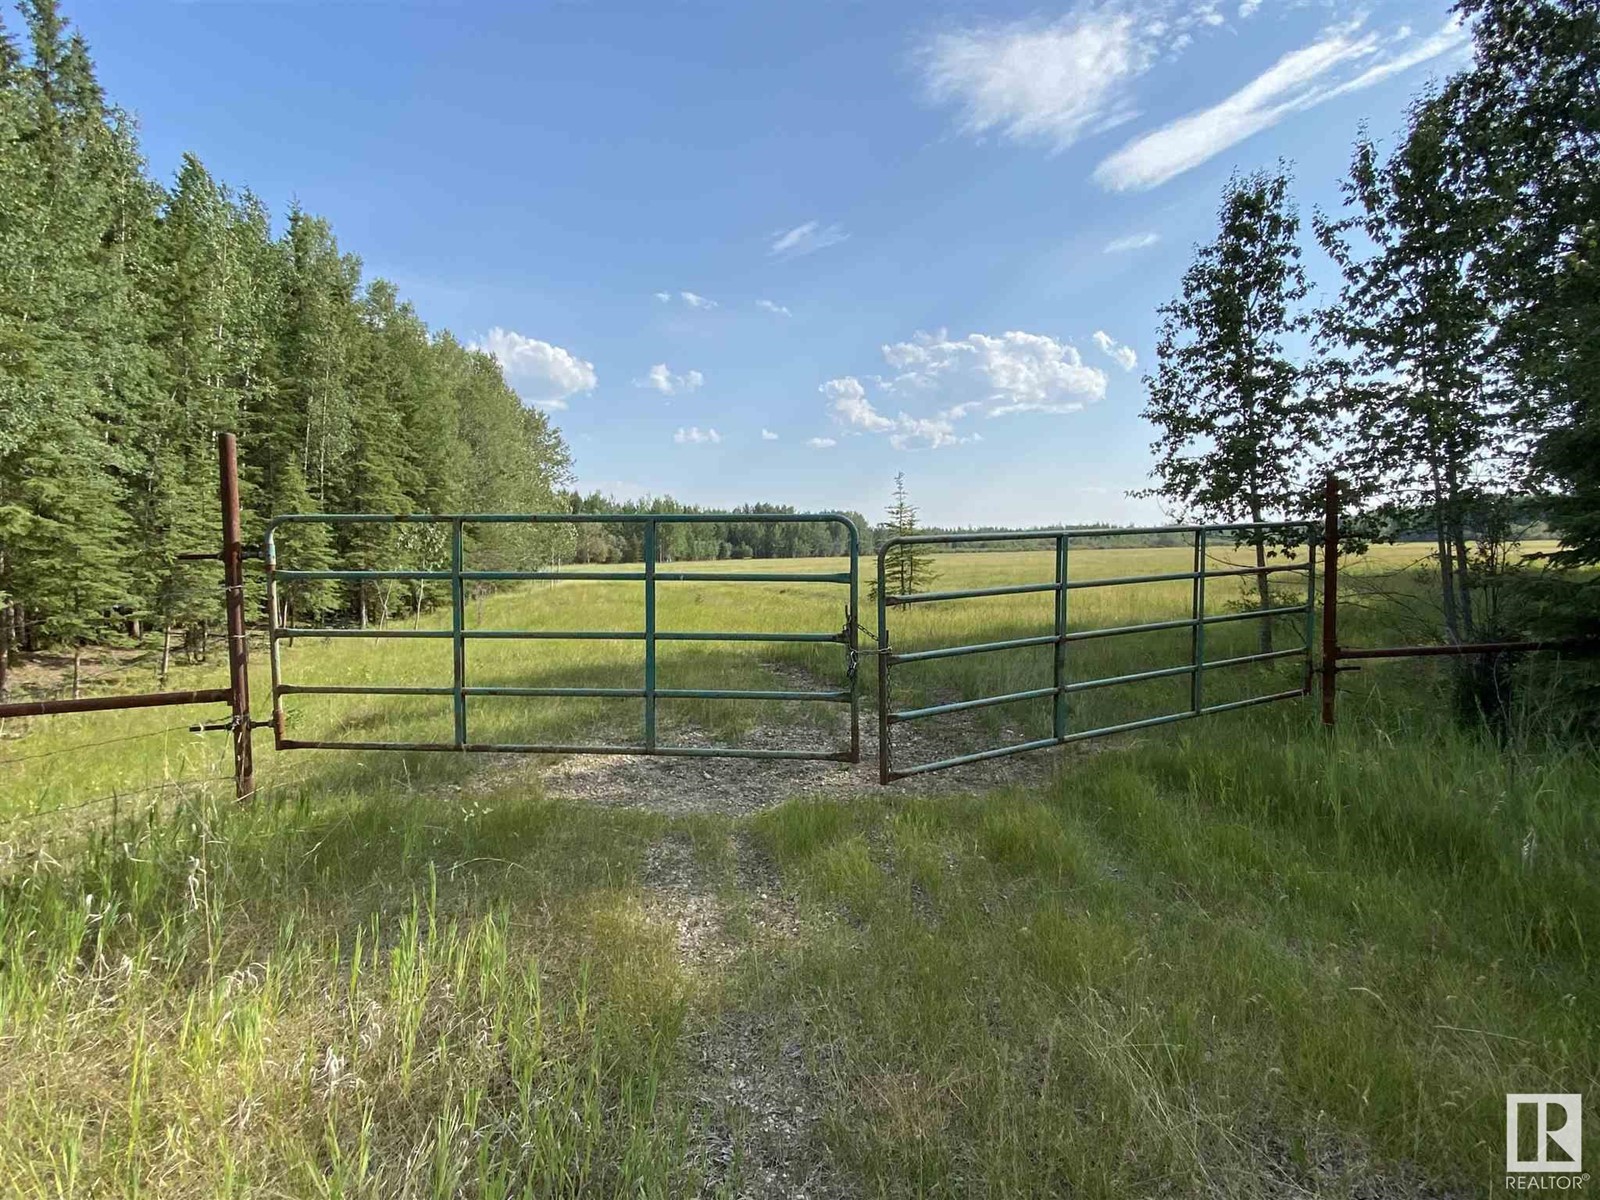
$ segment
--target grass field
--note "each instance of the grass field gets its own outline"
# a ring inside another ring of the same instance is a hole
[[[259,749],[257,801],[232,804],[226,737],[173,730],[189,713],[161,709],[9,723],[0,742],[0,1194],[23,1196],[835,1196],[1469,1196],[1498,1189],[1505,1092],[1595,1092],[1600,1069],[1595,931],[1600,928],[1600,765],[1580,751],[1521,739],[1503,746],[1452,725],[1431,692],[1431,668],[1404,664],[1345,677],[1341,727],[1329,737],[1308,701],[1249,709],[1049,753],[1023,778],[985,773],[799,795],[751,815],[584,804],[546,787],[541,760]],[[662,584],[660,628],[835,631],[843,623],[842,589],[814,585]],[[662,687],[837,686],[845,667],[838,647],[662,644]],[[641,649],[630,643],[493,642],[468,651],[472,683],[637,686]],[[637,629],[638,585],[565,582],[485,597],[469,615],[477,627]],[[301,639],[284,657],[295,682],[447,683],[449,643]],[[470,712],[474,736],[552,742],[637,737],[638,701],[480,699]],[[663,701],[663,736],[839,744],[838,706]],[[289,719],[295,737],[448,738],[448,699],[295,697]],[[1050,632],[1047,595],[915,608],[891,626],[901,650]],[[1048,684],[1048,648],[897,668],[896,705],[934,702]],[[1073,629],[1184,616],[1190,591],[1182,584],[1074,592]],[[1187,661],[1187,634],[1083,642],[1069,668],[1079,680]],[[971,713],[928,735],[952,754],[1047,729],[1048,701]],[[1048,554],[973,554],[941,558],[941,588],[1050,578]],[[1183,680],[1081,696],[1074,729],[1181,705]],[[1075,577],[1187,569],[1187,550],[1075,553]],[[1300,683],[1293,659],[1207,680],[1216,700]],[[1403,618],[1378,602],[1349,609],[1349,643],[1393,637]],[[1207,657],[1250,652],[1255,632],[1244,623],[1219,626]],[[1379,550],[1367,570],[1401,571],[1418,551]],[[1242,600],[1232,580],[1212,586],[1209,612]],[[700,762],[662,767],[692,794]],[[172,686],[209,684],[220,672],[191,667]],[[256,705],[266,711],[265,662],[256,661]],[[1285,647],[1304,634],[1291,620],[1274,630]]]

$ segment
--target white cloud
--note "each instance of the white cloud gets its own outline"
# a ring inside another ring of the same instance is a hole
[[[975,136],[996,131],[1013,142],[1045,143],[1060,150],[1087,134],[1121,123],[1133,116],[1127,85],[1149,68],[1156,55],[1156,40],[1167,32],[1167,24],[1144,21],[1128,8],[1086,7],[1048,25],[1024,22],[941,33],[924,42],[917,55],[927,93],[934,102],[958,106],[960,130]]]
[[[874,432],[885,432],[895,428],[895,422],[877,413],[867,399],[865,389],[857,378],[847,376],[827,381],[818,388],[831,402],[831,409],[836,418],[845,424]]]
[[[766,428],[762,428],[760,434],[762,441],[775,441],[780,439],[778,434]]]
[[[812,253],[846,240],[849,236],[838,223],[822,226],[818,220],[812,220],[788,230],[775,233],[769,249],[771,255],[779,257],[796,257]]]
[[[718,432],[713,428],[701,429],[697,426],[681,427],[675,432],[673,439],[676,444],[719,444],[722,439]]]
[[[682,374],[673,374],[665,363],[657,363],[650,368],[645,378],[635,381],[635,386],[652,389],[668,396],[695,391],[704,384],[704,376],[699,370],[690,370]]]
[[[807,445],[813,448],[821,449],[833,447],[837,445],[836,439],[825,437],[813,437],[808,440]]]
[[[1130,372],[1137,367],[1137,354],[1131,347],[1120,343],[1103,331],[1098,330],[1093,333],[1093,339],[1098,347],[1124,370]]]
[[[1107,382],[1103,370],[1085,365],[1075,347],[1045,335],[1014,331],[998,335],[973,334],[955,341],[942,331],[937,334],[920,333],[912,340],[883,347],[883,354],[889,365],[903,371],[888,384],[895,392],[928,391],[950,393],[964,408],[980,403],[990,417],[1024,411],[1067,412],[1104,397]]]
[[[1240,19],[1247,19],[1255,14],[1261,7],[1263,0],[1240,0],[1237,10],[1237,14]]]
[[[676,297],[689,307],[704,310],[710,310],[719,307],[717,302],[694,292],[685,290],[676,293]],[[659,301],[666,304],[671,304],[675,298],[674,293],[665,291],[658,291],[652,294]]]
[[[1047,336],[1014,331],[997,336],[974,334],[956,341],[945,333],[916,335],[911,341],[883,346],[884,361],[899,374],[867,379],[883,398],[899,408],[893,417],[877,408],[861,378],[846,376],[827,381],[819,389],[828,400],[831,417],[851,432],[886,434],[894,448],[938,448],[980,439],[978,434],[961,435],[956,423],[978,412],[994,417],[1021,412],[1063,413],[1076,411],[1105,395],[1106,373],[1083,363],[1077,349]]]
[[[776,315],[787,317],[792,315],[789,308],[767,299],[759,299],[755,302],[757,307]]]
[[[1103,252],[1112,254],[1128,252],[1147,248],[1156,244],[1160,241],[1160,235],[1152,230],[1128,235],[1113,239],[1104,245]]]
[[[1222,101],[1132,140],[1100,163],[1093,174],[1097,182],[1114,192],[1154,188],[1289,116],[1376,83],[1464,44],[1469,34],[1459,18],[1452,18],[1435,34],[1411,46],[1410,30],[1403,30],[1387,42],[1355,22],[1328,30],[1316,42],[1284,55],[1266,71]]]
[[[577,357],[564,348],[495,326],[480,343],[473,343],[471,348],[490,354],[498,361],[508,381],[526,403],[551,409],[565,409],[570,396],[594,391],[598,382],[593,364]]]

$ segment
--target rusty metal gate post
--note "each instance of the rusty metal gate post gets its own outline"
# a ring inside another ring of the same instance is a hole
[[[229,676],[228,699],[231,711],[236,798],[242,801],[254,795],[253,760],[243,568],[244,548],[242,535],[235,434],[223,432],[218,439],[222,525],[221,561],[223,565]]]

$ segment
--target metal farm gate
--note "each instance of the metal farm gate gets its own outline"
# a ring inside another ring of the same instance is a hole
[[[879,773],[882,783],[952,767],[1309,694],[1313,668],[1311,654],[1315,613],[1315,545],[1323,527],[1319,521],[1276,523],[1156,527],[1144,529],[1070,529],[1009,533],[930,534],[890,538],[877,549],[877,590]],[[897,547],[1040,541],[1054,542],[1053,580],[965,590],[896,594],[889,591],[885,557]],[[985,643],[896,652],[892,647],[888,610],[924,604],[1038,593],[1054,594],[1054,626],[1036,635]],[[1047,686],[896,711],[891,706],[892,671],[898,665],[1045,646],[1054,646],[1052,682]],[[897,768],[893,760],[892,731],[897,724],[1029,700],[1051,702],[1051,736]],[[1193,563],[1191,571],[1105,578],[1071,578],[1070,553],[1073,540],[1156,534],[1192,537]],[[1069,596],[1074,590],[1178,582],[1192,584],[1188,617],[1114,627],[1070,629]],[[1188,662],[1124,675],[1073,680],[1069,678],[1070,646],[1090,640],[1181,629],[1190,629]],[[1190,677],[1189,702],[1180,709],[1102,727],[1076,730],[1070,729],[1070,697],[1093,690],[1180,676]],[[1285,572],[1305,572],[1306,587],[1304,603],[1223,613],[1206,613],[1207,580],[1268,575]],[[1278,618],[1291,615],[1304,615],[1304,644],[1288,649],[1217,659],[1206,658],[1206,629],[1221,623]],[[1206,703],[1205,680],[1207,671],[1292,657],[1305,659],[1303,686],[1221,703]],[[1272,533],[1278,542],[1297,543],[1302,533],[1306,549],[1305,560],[1262,567],[1211,567],[1207,560],[1209,538],[1224,534],[1232,546],[1255,532]]]
[[[446,515],[294,514],[269,522],[262,555],[266,567],[274,732],[277,748],[609,754],[860,762],[858,648],[859,534],[847,517],[835,514],[476,514]],[[877,551],[878,757],[881,783],[1053,746],[1306,695],[1314,673],[1311,652],[1316,609],[1315,550],[1321,522],[1278,523],[922,535],[889,538]],[[848,705],[850,730],[847,750],[662,745],[657,736],[657,702],[678,699],[822,702]],[[747,632],[663,629],[657,623],[657,585],[677,583],[817,583],[845,589],[844,625],[836,631]],[[844,659],[849,686],[830,690],[732,690],[660,687],[656,651],[661,642],[836,643]],[[659,561],[659,530],[663,525],[731,521],[753,524],[822,523],[844,528],[849,567],[843,571],[681,570]],[[642,627],[630,630],[534,630],[467,627],[467,588],[474,583],[564,580],[642,584]],[[474,685],[468,679],[468,645],[492,640],[599,640],[643,643],[643,677],[632,687]],[[450,588],[450,628],[430,629],[294,627],[283,623],[279,586],[300,581],[362,582],[380,580],[442,583]],[[622,569],[474,570],[465,565],[466,530],[473,525],[600,525],[642,526],[642,563]],[[451,678],[426,686],[296,684],[285,680],[281,643],[296,638],[448,639],[452,644]],[[643,719],[639,741],[625,744],[479,741],[471,737],[467,700],[474,697],[642,699]],[[448,566],[439,569],[357,570],[284,568],[278,564],[277,534],[288,525],[439,524],[448,529]],[[447,741],[310,740],[290,737],[283,699],[297,695],[434,696],[451,699],[454,735]],[[1042,542],[1053,545],[1053,579],[980,588],[899,594],[890,591],[887,558],[897,547]],[[926,604],[1038,593],[1054,596],[1053,620],[1036,634],[983,643],[895,650],[889,612]],[[896,710],[891,685],[897,666],[1045,646],[1054,648],[1049,685]],[[1050,704],[1050,736],[909,764],[895,764],[892,734],[898,724],[1036,699]],[[1192,542],[1192,566],[1186,571],[1098,578],[1073,578],[1070,569],[1073,542],[1134,535],[1181,535]],[[1190,611],[1184,617],[1109,627],[1071,628],[1070,594],[1079,589],[1188,582]],[[1084,641],[1188,629],[1187,661],[1127,674],[1073,679],[1071,647]],[[1092,690],[1187,676],[1187,702],[1169,711],[1090,728],[1072,729],[1072,697]],[[1227,612],[1207,612],[1207,581],[1303,572],[1306,582],[1303,602]],[[1303,617],[1304,637],[1295,647],[1208,659],[1206,631],[1220,623]],[[1306,664],[1301,686],[1217,702],[1206,699],[1207,672],[1292,657]],[[1221,538],[1234,548],[1257,532],[1270,534],[1276,545],[1305,546],[1305,558],[1262,567],[1212,566],[1207,556]]]
[[[857,661],[859,536],[851,520],[836,514],[479,514],[445,515],[300,514],[278,517],[269,523],[262,548],[267,578],[274,735],[279,749],[332,749],[636,754],[665,756],[860,761]],[[823,702],[848,705],[851,742],[846,750],[772,749],[662,745],[657,738],[657,701],[675,699]],[[657,683],[657,647],[661,642],[838,643],[848,672],[849,686],[835,691],[664,689]],[[843,627],[836,631],[743,632],[659,629],[656,617],[657,585],[677,583],[818,583],[844,588]],[[657,550],[661,526],[711,522],[747,524],[830,524],[845,529],[849,569],[839,572],[709,571],[662,569]],[[642,628],[627,631],[483,629],[466,627],[466,594],[471,582],[564,581],[636,582],[642,585]],[[642,642],[643,674],[637,687],[528,687],[473,685],[468,680],[467,646],[475,642],[507,640],[594,640]],[[278,586],[295,581],[373,581],[423,581],[449,584],[451,621],[449,629],[297,628],[282,625]],[[643,563],[623,570],[472,570],[465,565],[465,530],[472,525],[642,525]],[[449,639],[453,646],[451,679],[434,686],[344,686],[295,684],[284,681],[281,642],[294,638]],[[617,745],[480,742],[470,736],[467,699],[473,697],[642,699],[643,725],[638,743]],[[448,568],[435,570],[297,570],[278,567],[276,536],[286,526],[368,524],[441,524],[449,527]],[[299,740],[288,737],[283,697],[305,694],[451,697],[454,735],[448,743]]]

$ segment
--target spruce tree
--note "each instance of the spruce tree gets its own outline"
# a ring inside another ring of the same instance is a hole
[[[924,544],[900,544],[890,548],[885,556],[885,584],[892,595],[907,595],[928,590],[937,577],[931,552]],[[880,535],[886,538],[915,535],[920,530],[917,521],[919,510],[910,500],[906,489],[904,472],[896,474],[893,499],[886,509],[887,519],[880,528]],[[871,598],[878,599],[878,585],[874,578],[869,589]]]

